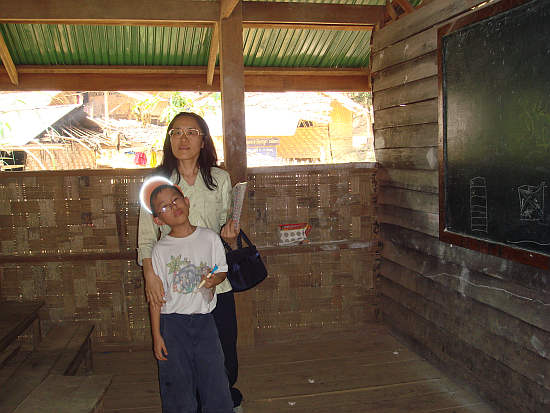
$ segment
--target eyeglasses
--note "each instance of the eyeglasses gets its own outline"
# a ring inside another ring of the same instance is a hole
[[[158,215],[165,213],[169,211],[171,212],[175,206],[176,207],[180,202],[184,201],[184,198],[180,196],[175,198],[166,205],[165,205],[158,210]]]
[[[184,135],[189,138],[193,138],[205,135],[206,134],[202,133],[199,129],[193,128],[173,128],[168,131],[168,135],[172,138],[182,138]]]

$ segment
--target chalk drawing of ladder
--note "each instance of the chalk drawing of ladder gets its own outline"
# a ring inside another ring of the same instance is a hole
[[[487,202],[487,198],[486,181],[484,177],[475,177],[470,180],[470,215],[471,231],[487,233],[488,231]]]

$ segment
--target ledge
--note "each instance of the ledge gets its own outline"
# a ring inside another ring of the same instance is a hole
[[[345,250],[350,249],[365,249],[374,252],[379,248],[378,242],[370,240],[341,240],[339,241],[313,242],[305,244],[285,246],[274,245],[272,246],[257,246],[258,251],[264,256],[278,255],[283,254],[298,254],[325,251],[324,252]],[[17,263],[52,262],[67,261],[104,261],[120,260],[137,261],[137,253],[133,251],[126,252],[92,253],[52,253],[36,255],[18,255],[0,256],[0,264]]]
[[[259,167],[251,167],[247,168],[247,175],[256,174],[274,173],[277,172],[282,173],[289,172],[327,171],[337,169],[377,169],[378,163],[376,162],[355,162],[351,163],[323,164],[293,165],[283,165]]]
[[[12,263],[50,262],[65,261],[85,261],[116,260],[132,260],[137,261],[137,252],[134,251],[130,252],[102,253],[52,253],[36,255],[24,254],[18,255],[0,256],[0,264]]]
[[[323,252],[337,251],[351,249],[365,249],[374,252],[379,248],[378,242],[370,240],[369,241],[361,240],[342,240],[338,241],[312,242],[304,244],[284,246],[275,245],[271,246],[257,246],[258,251],[264,256],[287,254],[299,254],[324,251]]]

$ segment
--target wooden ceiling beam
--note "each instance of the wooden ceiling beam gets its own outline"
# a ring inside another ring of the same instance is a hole
[[[10,80],[16,87],[19,83],[17,70],[12,59],[8,48],[1,33],[0,34],[0,58],[6,70]]]
[[[375,26],[367,25],[363,26],[355,25],[351,26],[349,25],[327,24],[302,24],[298,25],[294,24],[270,23],[243,23],[243,27],[255,29],[292,29],[315,30],[326,30],[349,31],[373,31]]]
[[[210,87],[213,82],[214,73],[219,50],[219,23],[216,22],[213,27],[210,45],[208,65],[207,68],[207,83]]]
[[[365,26],[373,26],[383,19],[384,11],[384,6],[373,6],[351,5],[311,3],[252,2],[243,2],[243,24],[256,23],[271,23],[305,25],[317,24],[322,25]]]
[[[207,1],[177,0],[143,0],[139,1],[107,0],[81,1],[76,8],[73,0],[50,0],[37,5],[35,0],[18,0],[17,2],[9,1],[3,2],[0,23],[28,23],[114,25],[168,25],[194,23],[211,24],[217,20],[219,15],[219,3]]]
[[[414,8],[409,1],[410,0],[394,0],[394,2],[398,4],[403,10],[405,13],[406,14],[407,14],[414,11]]]
[[[229,17],[239,2],[239,0],[220,0],[220,17],[221,19],[225,19]]]
[[[208,72],[208,68],[204,66],[144,66],[86,65],[81,66],[73,65],[21,65],[17,67],[20,74],[89,74],[102,75],[106,74],[143,75],[155,74],[164,75],[202,75]],[[312,67],[298,68],[256,67],[244,67],[245,74],[266,75],[304,75],[343,76],[368,75],[369,70],[360,68],[342,68],[338,69],[328,68],[316,68]],[[214,73],[219,75],[219,69],[215,69]]]
[[[212,85],[208,85],[206,81],[207,67],[175,68],[151,68],[105,67],[101,69],[90,67],[77,67],[54,69],[57,67],[23,67],[19,66],[19,86],[14,86],[5,70],[0,70],[0,91],[65,90],[63,91],[86,90],[108,91],[127,90],[169,91],[174,90],[205,91],[220,91],[219,70],[215,69]],[[361,69],[310,69],[306,68],[290,69],[264,68],[245,68],[245,91],[254,92],[315,91],[370,91],[369,71]]]
[[[8,1],[4,2],[0,16],[0,23],[32,23],[65,24],[168,26],[178,25],[193,26],[210,26],[220,18],[220,3],[216,1],[170,0],[145,0],[130,2],[125,1],[99,0],[80,2],[78,7],[74,7],[74,0],[50,0],[37,7],[35,0],[20,0],[16,2]],[[337,4],[269,2],[243,1],[243,24],[257,24],[310,25],[373,26],[383,19],[384,6],[343,5]],[[235,0],[228,0],[231,5]]]
[[[397,20],[398,16],[396,11],[390,0],[386,0],[386,10],[392,21],[393,21]]]

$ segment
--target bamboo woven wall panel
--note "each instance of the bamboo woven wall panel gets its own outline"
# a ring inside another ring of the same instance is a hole
[[[141,268],[133,261],[117,260],[97,261],[79,261],[1,264],[0,273],[2,299],[17,300],[28,300],[39,299],[44,301],[46,309],[44,316],[46,323],[69,320],[74,321],[91,320],[95,325],[95,340],[101,342],[125,343],[132,342],[136,343],[149,341],[150,332],[148,310],[144,294]]]
[[[373,274],[377,254],[374,248],[347,249],[343,250],[270,255],[264,258],[269,271],[269,277],[251,292],[256,306],[256,315],[255,343],[282,340],[276,335],[282,331],[321,328],[335,330],[348,329],[374,319],[376,302],[373,287]]]
[[[135,250],[138,219],[138,204],[137,195],[143,179],[142,175],[124,176],[92,175],[94,174],[76,175],[72,171],[65,174],[54,174],[42,173],[18,175],[4,175],[0,181],[0,229],[3,234],[0,252],[0,256],[39,256],[45,254],[107,253],[131,252]]]
[[[329,242],[354,239],[367,241],[373,239],[372,227],[375,221],[374,204],[374,195],[376,188],[374,169],[350,168],[329,169],[298,172],[285,172],[249,174],[248,201],[247,209],[250,213],[249,230],[258,246],[268,246],[277,245],[277,225],[307,222],[313,227],[308,238],[312,242]]]
[[[112,172],[98,171],[69,171],[53,173],[3,174],[0,184],[0,229],[3,233],[0,251],[0,299],[17,300],[42,299],[46,303],[43,316],[46,323],[63,320],[90,320],[96,324],[94,341],[109,344],[148,345],[150,338],[148,309],[144,294],[142,272],[135,260],[138,219],[138,191],[147,171]],[[251,301],[249,306],[238,306],[240,335],[248,335],[253,342],[277,339],[278,333],[318,328],[339,329],[352,327],[374,317],[374,269],[379,256],[374,205],[376,186],[374,168],[349,166],[335,168],[299,167],[287,172],[250,173],[248,195],[243,213],[247,234],[260,247],[270,275],[261,285],[239,297]],[[307,246],[277,247],[278,224],[308,222],[313,226]]]

